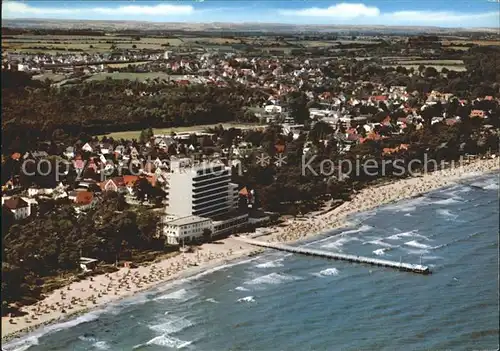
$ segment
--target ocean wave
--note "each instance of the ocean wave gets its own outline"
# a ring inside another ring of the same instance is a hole
[[[166,335],[160,335],[146,342],[145,345],[151,345],[164,346],[164,347],[180,349],[185,347],[191,344],[193,342],[191,341],[185,341]],[[137,348],[144,346],[142,344],[134,347],[134,349]]]
[[[374,254],[378,256],[382,256],[386,254],[384,253],[388,251],[392,249],[390,248],[379,248],[381,249],[377,249],[373,251],[373,255]]]
[[[154,300],[164,300],[169,299],[186,301],[193,298],[194,294],[193,293],[186,290],[187,289],[182,288],[182,289],[174,291],[175,292],[168,293],[155,298]]]
[[[352,234],[365,232],[369,231],[373,229],[373,227],[369,225],[362,225],[362,226],[356,229],[346,230],[348,231],[343,231],[337,235],[342,236],[343,236]]]
[[[473,233],[468,235],[464,237],[454,239],[449,242],[434,247],[434,249],[440,249],[446,247],[450,245],[458,242],[465,241],[478,235],[480,235],[484,233],[485,232],[475,232]]]
[[[452,198],[454,197],[440,200],[434,202],[434,204],[444,205],[448,205],[461,202],[461,201],[456,198]]]
[[[429,251],[424,249],[419,250],[411,249],[404,248],[405,252],[411,255],[418,255],[420,256],[429,253]]]
[[[102,350],[107,350],[111,349],[110,345],[105,341],[97,341],[92,345],[95,349]]]
[[[415,240],[407,242],[404,243],[404,244],[411,247],[428,250],[429,249],[434,249],[434,247],[424,244],[421,243]]]
[[[245,296],[247,297],[240,298],[236,301],[239,302],[255,302],[255,300],[253,296]]]
[[[84,336],[79,336],[78,339],[92,344],[92,348],[99,350],[107,350],[111,349],[110,345],[105,341],[100,341],[96,338],[91,336],[87,336],[83,335]]]
[[[445,191],[442,192],[443,195],[448,196],[454,198],[462,199],[462,197],[458,194],[463,194],[471,191],[473,187],[466,185],[464,185],[460,184],[453,187],[449,188]]]
[[[481,188],[484,190],[498,190],[499,188],[499,186],[497,178],[492,178],[494,179],[489,179],[482,181],[475,182],[471,184],[471,186],[479,188]]]
[[[440,256],[422,256],[422,260],[440,260],[444,258]]]
[[[192,326],[193,324],[192,322],[186,319],[179,317],[172,316],[171,318],[167,319],[162,319],[161,323],[147,326],[148,328],[162,335],[169,334],[173,334]]]
[[[23,338],[14,342],[9,343],[5,344],[2,345],[2,350],[9,351],[23,351],[27,350],[33,346],[35,346],[39,344],[39,336],[32,336],[24,338]]]
[[[398,247],[391,244],[387,243],[383,241],[382,242],[383,238],[379,237],[380,238],[376,238],[373,240],[366,241],[361,244],[366,245],[368,244],[382,246],[388,248],[393,248]]]
[[[239,291],[248,291],[250,290],[246,288],[241,286],[236,287],[234,290]]]
[[[454,214],[448,209],[437,209],[436,212],[441,216],[448,219],[455,219],[459,216],[455,214]]]
[[[207,298],[205,301],[213,303],[220,303],[218,301],[212,298]]]
[[[483,189],[488,190],[499,190],[499,184],[497,183],[492,183],[494,184],[490,184],[484,187]]]
[[[423,205],[425,205],[428,201],[428,199],[424,197],[420,197],[413,199],[404,201],[389,205],[382,206],[382,210],[386,211],[401,212],[412,212],[416,211],[417,207]]]
[[[266,275],[255,278],[249,281],[244,282],[244,284],[251,285],[256,285],[273,284],[275,285],[280,284],[284,282],[294,281],[299,279],[301,278],[289,275],[276,273],[272,273]]]
[[[32,334],[29,334],[14,341],[2,345],[2,350],[9,351],[21,351],[28,350],[30,347],[38,345],[39,338],[45,335],[71,328],[78,325],[83,323],[87,323],[98,319],[100,314],[104,312],[104,310],[100,310],[84,314],[76,318],[72,319],[59,323],[53,324],[43,327],[38,331]]]
[[[166,282],[165,284],[157,287],[153,289],[149,290],[149,293],[154,292],[158,293],[159,292],[167,291],[172,289],[172,287],[182,285],[188,283],[192,283],[202,277],[221,270],[232,267],[248,263],[259,259],[262,256],[257,256],[246,259],[234,261],[226,264],[222,264],[209,269],[203,271],[194,275],[190,276],[180,279]]]
[[[398,240],[402,238],[411,237],[415,237],[420,238],[426,240],[430,240],[429,238],[423,235],[419,234],[418,235],[418,230],[411,230],[413,231],[409,231],[396,234],[387,237],[387,239],[394,240]]]
[[[283,265],[282,260],[283,262],[283,258],[278,259],[273,261],[270,261],[258,264],[254,267],[261,268],[273,268],[282,267]]]
[[[352,241],[361,241],[360,239],[352,237],[348,238],[349,237],[342,237],[332,242],[322,245],[321,246],[322,248],[335,249],[339,251],[341,251],[341,247],[345,244]]]
[[[317,273],[313,273],[313,275],[320,277],[333,276],[338,276],[340,272],[339,271],[337,268],[326,268],[328,269],[321,270],[321,271]]]

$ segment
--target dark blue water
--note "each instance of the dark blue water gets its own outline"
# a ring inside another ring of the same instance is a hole
[[[423,197],[380,208],[353,217],[351,227],[333,231],[304,245],[339,252],[378,257],[412,263],[422,263],[431,266],[433,274],[428,276],[402,272],[390,269],[268,251],[257,258],[219,269],[175,285],[168,285],[65,323],[48,328],[7,345],[7,350],[171,350],[180,348],[188,350],[475,350],[497,349],[499,336],[498,272],[498,175],[492,175],[431,193]]]

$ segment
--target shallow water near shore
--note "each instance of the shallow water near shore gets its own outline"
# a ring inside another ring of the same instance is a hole
[[[433,274],[428,276],[396,271],[391,269],[268,251],[258,257],[225,267],[178,284],[168,284],[66,322],[48,327],[2,346],[6,350],[172,350],[176,349],[199,350],[443,350],[497,349],[498,345],[498,190],[498,173],[469,180],[462,184],[431,192],[424,196],[381,207],[349,218],[350,227],[335,230],[300,244],[319,249],[413,263],[421,263],[431,267]]]

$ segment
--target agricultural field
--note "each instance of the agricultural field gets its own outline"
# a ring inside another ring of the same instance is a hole
[[[465,45],[470,44],[482,46],[500,46],[500,40],[442,40],[441,42],[443,46],[448,46]]]
[[[112,68],[122,68],[130,66],[128,65],[135,66],[145,64],[151,62],[149,61],[142,61],[138,62],[134,62],[118,63],[114,63],[108,64],[106,65]]]
[[[469,49],[469,47],[457,46],[446,46],[445,48],[450,50],[461,51],[468,51]]]
[[[393,67],[395,68],[399,66],[404,67],[408,69],[413,68],[418,71],[419,66],[423,65],[427,67],[433,67],[439,71],[443,68],[448,68],[446,69],[456,71],[458,72],[466,70],[463,60],[430,60],[420,59],[416,56],[411,57],[383,57],[382,59],[385,64],[381,67]]]
[[[113,44],[117,49],[139,50],[143,49],[152,50],[168,50],[169,47],[188,47],[197,45],[202,46],[215,46],[236,44],[242,42],[238,39],[203,37],[169,38],[158,38],[144,37],[137,41],[135,37],[126,37],[106,35],[107,36],[66,36],[42,35],[38,36],[34,35],[19,35],[15,36],[10,36],[2,41],[2,49],[20,53],[45,53],[70,52],[103,53],[109,52]]]
[[[301,40],[297,41],[288,41],[288,43],[299,46],[310,47],[318,47],[333,46],[337,46],[338,44],[337,42],[331,41],[314,41]]]
[[[455,71],[459,72],[466,71],[466,70],[465,66],[455,65],[445,65],[427,64],[423,64],[427,67],[434,67],[437,71],[441,71],[444,67],[451,71]],[[393,65],[382,65],[383,68],[392,67],[396,68],[396,67],[400,66],[409,69],[413,68],[414,70],[418,70],[420,64],[416,65],[408,64],[397,64]]]
[[[240,39],[227,38],[219,37],[221,38],[207,37],[184,37],[186,38],[182,38],[183,43],[187,44],[190,43],[195,43],[197,42],[201,44],[217,45],[226,44],[234,44],[241,43]]]
[[[139,42],[142,44],[153,44],[157,45],[180,46],[184,43],[183,39],[175,38],[154,38],[144,37],[146,38],[141,38]]]
[[[463,67],[464,63],[463,60],[399,60],[395,63],[403,65],[421,65],[419,64],[428,65],[462,65]]]
[[[219,126],[220,124],[215,124],[211,125],[201,125],[185,127],[165,128],[157,128],[153,129],[154,135],[163,134],[167,135],[173,132],[175,133],[188,132],[202,132],[209,128]],[[142,130],[137,130],[133,131],[127,131],[111,133],[104,136],[111,137],[115,139],[120,139],[122,138],[128,140],[134,139],[138,139]],[[233,128],[249,129],[258,127],[260,125],[254,124],[232,123],[222,123],[221,125],[226,129]],[[105,135],[98,135],[99,138]]]
[[[36,80],[40,80],[44,81],[47,79],[48,79],[55,83],[60,82],[66,79],[67,78],[65,74],[57,74],[49,72],[48,72],[33,76],[33,79]]]
[[[109,73],[101,72],[103,73],[98,73],[91,76],[87,81],[95,81],[104,80],[108,78],[115,79],[121,79],[138,80],[143,82],[147,79],[152,80],[156,78],[169,80],[172,76],[166,73],[162,72],[155,72],[137,73],[121,72]]]

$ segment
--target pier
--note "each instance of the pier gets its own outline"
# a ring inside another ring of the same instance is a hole
[[[282,244],[264,242],[243,237],[236,238],[237,239],[249,244],[262,247],[288,252],[311,256],[324,257],[324,258],[347,261],[352,262],[387,267],[397,269],[403,271],[407,271],[422,274],[430,274],[431,272],[428,266],[417,264],[412,264],[374,258],[336,253],[327,251],[308,248],[298,247]]]

